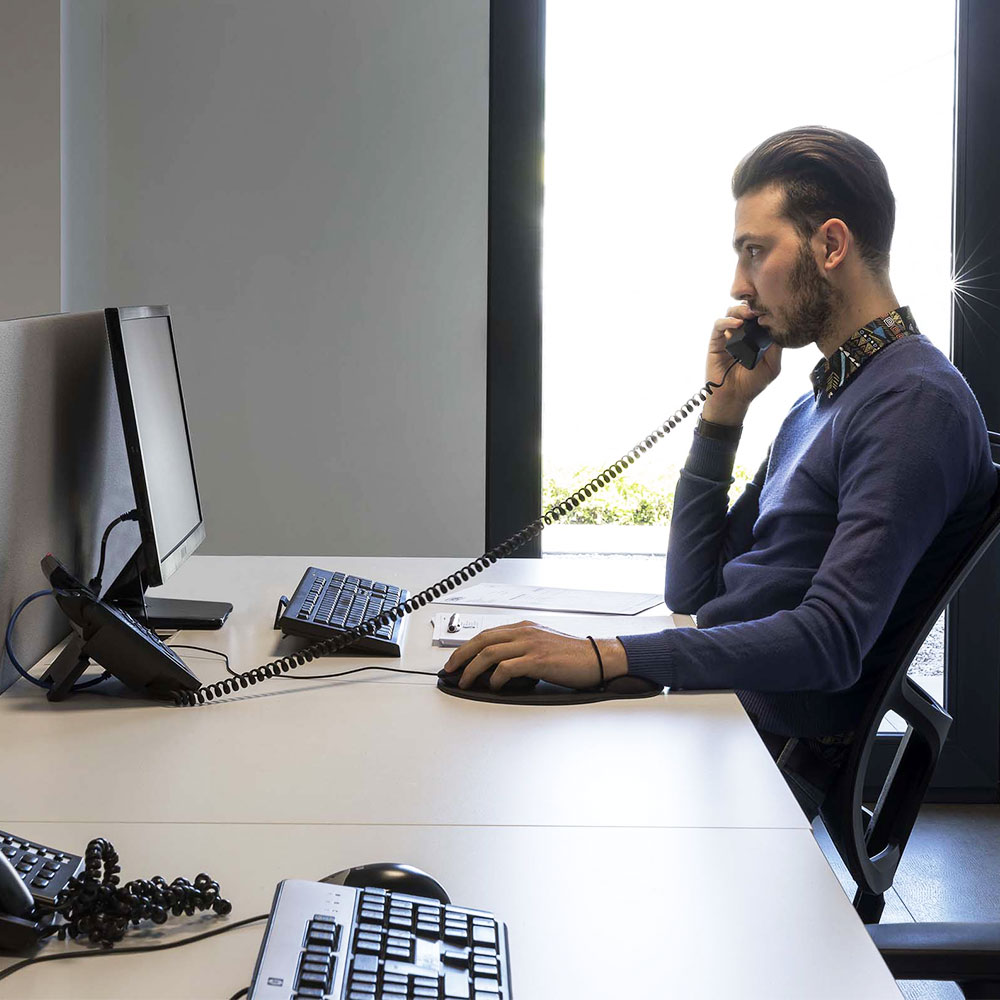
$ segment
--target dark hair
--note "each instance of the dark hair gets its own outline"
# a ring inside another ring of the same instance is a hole
[[[873,272],[883,275],[887,270],[895,217],[895,201],[884,165],[876,153],[864,142],[842,131],[813,126],[792,129],[769,137],[743,158],[733,173],[732,188],[734,199],[776,183],[784,190],[783,213],[806,239],[828,218],[841,218],[852,232],[862,258]]]

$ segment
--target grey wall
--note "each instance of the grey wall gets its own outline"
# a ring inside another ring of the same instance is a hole
[[[0,319],[59,311],[60,280],[59,262],[60,232],[60,61],[59,0],[4,0],[0,7],[0,190]]]
[[[208,530],[203,552],[232,553],[455,555],[481,552],[484,534],[485,375],[488,76],[488,0],[186,0],[138,4],[130,0],[68,0],[64,4],[63,309],[166,302],[171,307]]]

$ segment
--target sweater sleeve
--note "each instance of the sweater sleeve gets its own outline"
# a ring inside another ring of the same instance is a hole
[[[673,612],[695,615],[701,606],[719,594],[723,587],[722,568],[733,557],[749,549],[752,542],[752,530],[758,514],[759,495],[766,471],[766,462],[730,509],[728,498],[737,445],[705,437],[696,432],[693,444],[675,490],[666,563],[664,602]]]
[[[828,549],[800,605],[760,619],[699,629],[671,629],[649,635],[620,636],[628,657],[629,671],[667,686],[700,689],[737,689],[771,692],[846,690],[860,679],[862,659],[877,639],[908,576],[970,487],[970,440],[951,401],[919,382],[918,387],[889,391],[866,402],[852,418],[838,455],[838,523]]]

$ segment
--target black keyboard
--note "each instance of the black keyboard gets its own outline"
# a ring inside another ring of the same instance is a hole
[[[436,900],[377,889],[363,889],[299,880],[279,882],[250,987],[248,1000],[448,1000],[512,1000],[506,926],[487,911],[442,904]]]
[[[83,867],[82,857],[53,849],[0,830],[0,849],[27,887],[36,901],[48,904],[54,904],[59,891],[65,887],[70,878],[76,875]]]
[[[408,591],[390,584],[340,572],[308,567],[291,599],[281,598],[275,624],[283,633],[314,639],[328,639],[352,628],[407,600],[410,596]],[[397,618],[369,636],[359,639],[351,645],[351,649],[399,657],[407,622],[405,618]]]

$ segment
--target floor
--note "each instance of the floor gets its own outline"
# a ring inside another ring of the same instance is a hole
[[[881,922],[1000,920],[1000,805],[924,805],[906,849],[892,889],[886,896],[886,904]],[[953,983],[909,981],[898,984],[906,1000],[962,1000],[962,994]],[[815,829],[816,838],[849,895],[853,896],[855,887],[821,825],[817,823]]]

